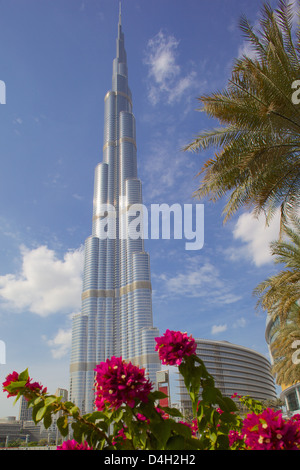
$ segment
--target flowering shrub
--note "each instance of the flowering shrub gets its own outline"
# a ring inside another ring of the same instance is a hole
[[[178,331],[170,331],[168,328],[165,333],[162,337],[155,338],[157,344],[155,350],[158,351],[159,357],[163,365],[180,365],[183,358],[195,354],[196,348],[196,343],[192,336],[188,337],[186,333],[182,333]]]
[[[158,401],[167,396],[161,392],[152,390],[152,386],[145,374],[144,370],[119,358],[113,357],[98,365],[95,370],[95,412],[82,415],[76,405],[69,401],[65,402],[59,397],[47,394],[47,389],[30,378],[27,370],[19,374],[15,372],[8,375],[3,383],[3,390],[18,400],[23,395],[32,409],[32,417],[35,423],[42,421],[46,429],[51,425],[53,416],[58,412],[57,427],[65,439],[72,430],[72,440],[66,440],[57,450],[109,450],[113,449],[128,450],[134,449],[151,450],[300,450],[300,415],[285,420],[280,412],[266,407],[250,397],[225,397],[215,385],[214,379],[208,372],[202,360],[195,355],[196,344],[193,338],[184,333],[167,330],[163,337],[156,338],[158,355],[164,364],[177,364],[192,402],[193,419],[188,420],[175,408],[158,406]],[[243,408],[243,414],[237,409],[237,399]]]
[[[284,420],[280,411],[275,411],[271,409],[265,409],[262,413],[258,414],[252,413],[247,415],[246,419],[243,422],[243,426],[241,432],[241,436],[245,438],[245,445],[254,450],[299,450],[300,446],[300,421],[295,419]]]
[[[43,388],[40,384],[36,382],[32,382],[32,379],[28,375],[27,370],[20,374],[15,371],[8,375],[4,383],[3,382],[3,387],[4,391],[7,391],[9,397],[15,396],[18,397],[22,394],[27,401],[28,401],[33,393],[36,392],[38,393],[41,392],[44,394],[47,392],[47,388]]]
[[[62,445],[57,446],[57,450],[93,450],[92,448],[88,446],[87,442],[85,442],[81,444],[77,442],[77,441],[73,439],[74,440],[68,440],[62,443]]]
[[[112,357],[99,365],[95,368],[96,373],[95,384],[96,394],[95,405],[98,410],[102,411],[106,406],[117,409],[124,403],[133,408],[135,404],[135,400],[140,400],[147,403],[149,393],[152,388],[152,384],[145,376],[145,371],[129,363],[127,363],[121,358]]]

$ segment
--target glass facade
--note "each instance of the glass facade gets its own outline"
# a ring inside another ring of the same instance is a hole
[[[280,396],[281,400],[285,403],[286,411],[287,415],[291,415],[300,413],[300,383],[297,383],[283,390]]]
[[[229,397],[236,393],[242,396],[248,395],[255,399],[262,401],[275,400],[277,398],[274,380],[270,370],[271,365],[265,356],[250,349],[224,341],[217,341],[200,339],[196,339],[197,345],[197,354],[203,361],[208,371],[214,378],[216,387],[219,388],[223,395]],[[179,375],[179,388],[181,407],[184,409],[191,409],[191,403],[182,379]]]
[[[288,384],[281,384],[282,391],[280,395],[280,398],[284,404],[286,410],[287,416],[300,413],[300,382],[292,385]],[[268,344],[270,353],[272,359],[272,363],[275,363],[274,357],[274,342],[278,334],[278,325],[280,324],[280,320],[277,316],[274,320],[272,317],[268,316],[266,322],[266,330],[265,334],[266,340]],[[280,360],[280,356],[278,354],[276,360]]]
[[[144,250],[143,235],[133,237],[128,234],[130,228],[139,217],[137,212],[130,212],[130,206],[142,204],[142,186],[137,174],[137,154],[134,116],[132,112],[132,97],[128,84],[127,61],[120,15],[116,45],[116,57],[113,61],[112,88],[104,97],[104,134],[103,161],[95,168],[93,208],[92,235],[86,240],[81,313],[73,318],[72,344],[70,374],[70,399],[77,404],[84,413],[93,411],[94,395],[93,386],[95,365],[114,355],[145,368],[151,381],[155,383],[156,373],[161,367],[156,351],[154,338],[160,334],[153,326],[151,280],[149,255]]]

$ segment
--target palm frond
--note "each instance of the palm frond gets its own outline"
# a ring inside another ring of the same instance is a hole
[[[240,21],[241,30],[256,52],[256,58],[243,57],[236,60],[232,70],[232,76],[224,90],[200,97],[201,109],[209,116],[218,120],[222,127],[201,132],[183,150],[188,151],[199,152],[213,148],[216,152],[196,175],[202,178],[195,196],[200,198],[207,197],[214,201],[228,194],[228,199],[223,212],[225,222],[241,207],[252,208],[256,214],[265,213],[268,223],[279,207],[282,214],[282,224],[294,211],[299,202],[300,184],[300,107],[292,103],[292,80],[299,78],[300,72],[299,51],[293,40],[291,29],[293,22],[293,12],[291,4],[284,0],[280,0],[278,9],[274,11],[268,4],[263,5],[260,23],[260,31],[256,32],[244,16]]]

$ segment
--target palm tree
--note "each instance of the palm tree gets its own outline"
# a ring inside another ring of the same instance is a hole
[[[300,309],[299,305],[300,293],[300,219],[294,216],[289,224],[284,223],[284,230],[285,238],[271,243],[271,251],[275,259],[275,264],[284,264],[284,268],[275,275],[260,283],[254,290],[254,295],[258,296],[257,308],[260,306],[267,311],[270,318],[275,328],[272,332],[271,351],[274,362],[272,369],[272,373],[276,376],[276,382],[280,385],[292,385],[300,381],[300,364],[292,360],[294,355],[293,344],[300,345]]]
[[[272,254],[275,258],[274,260],[275,264],[284,264],[284,268],[276,274],[261,282],[253,291],[254,295],[259,296],[257,307],[261,307],[268,312],[269,316],[278,317],[285,322],[293,306],[300,298],[300,218],[293,217],[288,224],[284,222],[284,233],[286,237],[270,244]]]
[[[294,41],[292,31],[293,23],[292,4],[288,4],[287,0],[281,0],[276,11],[267,4],[263,4],[260,25],[260,32],[256,33],[246,18],[240,19],[240,28],[253,47],[255,58],[244,56],[236,60],[232,70],[232,77],[223,91],[199,97],[201,109],[210,117],[217,118],[221,127],[200,133],[184,150],[201,151],[213,148],[216,154],[204,164],[198,176],[203,176],[195,195],[201,198],[207,196],[210,200],[215,201],[229,194],[224,210],[224,223],[241,207],[252,209],[255,216],[264,211],[267,221],[274,215],[277,208],[281,208],[282,221],[291,214],[299,203],[300,175],[300,105],[293,103],[292,96],[292,83],[300,77],[300,31],[297,27]]]
[[[294,360],[294,354],[299,355],[295,349],[295,344],[299,351],[300,335],[300,309],[298,305],[294,304],[291,309],[287,318],[286,321],[280,321],[274,331],[275,340],[271,343],[271,350],[274,362],[272,368],[272,372],[276,377],[277,384],[282,386],[291,385],[300,382],[300,364],[298,359]]]

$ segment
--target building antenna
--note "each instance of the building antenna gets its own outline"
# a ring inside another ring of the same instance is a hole
[[[119,1],[119,22],[121,25],[121,1]]]

